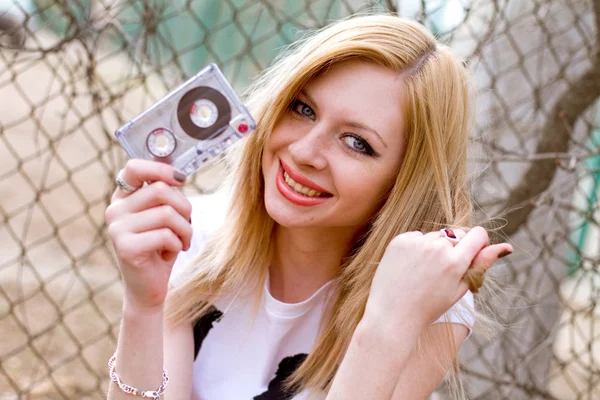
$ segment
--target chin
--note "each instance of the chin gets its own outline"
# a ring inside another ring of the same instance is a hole
[[[301,228],[316,227],[317,225],[314,215],[304,215],[291,204],[286,204],[286,200],[267,195],[266,194],[264,201],[266,212],[272,218],[276,224],[286,228]]]
[[[277,224],[287,228],[291,228],[304,226],[307,224],[301,220],[297,214],[290,210],[288,210],[277,201],[265,197],[265,208],[268,214],[274,221]]]

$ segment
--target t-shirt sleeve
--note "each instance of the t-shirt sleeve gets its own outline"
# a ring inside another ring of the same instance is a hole
[[[224,201],[221,194],[213,194],[190,197],[189,200],[192,206],[191,221],[192,219],[192,235],[190,247],[187,251],[181,251],[178,256],[174,264],[171,274],[169,282],[172,286],[179,286],[194,267],[193,262],[211,238],[217,228],[222,224],[224,217],[223,207]]]
[[[469,331],[466,339],[471,335],[475,323],[474,304],[474,299],[473,294],[468,290],[465,295],[444,314],[433,323],[452,323],[461,324],[467,327]]]

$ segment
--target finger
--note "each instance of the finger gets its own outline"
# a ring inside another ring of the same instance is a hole
[[[490,245],[484,248],[476,255],[471,264],[471,268],[483,270],[484,272],[488,270],[496,261],[506,255],[512,253],[512,246],[507,243],[498,244]]]
[[[462,240],[466,235],[468,233],[464,230],[459,228],[451,228],[452,231],[458,240]]]
[[[441,237],[444,237],[452,239],[457,239],[452,243],[456,243],[466,236],[466,231],[459,228],[446,228],[439,231],[438,231]]]
[[[499,259],[512,253],[513,250],[511,245],[507,243],[490,245],[484,248],[477,254],[472,263],[463,276],[461,284],[466,284],[468,289],[473,293],[478,293],[479,288],[482,286],[484,279],[485,272]],[[463,292],[464,287],[459,287],[459,295],[462,290]]]
[[[388,248],[397,248],[395,247],[401,248],[411,241],[412,237],[413,238],[421,237],[423,235],[421,232],[417,231],[408,231],[395,236],[390,242],[388,246]]]
[[[400,236],[409,238],[414,237],[418,237],[423,236],[423,233],[419,231],[407,231],[409,232],[405,232],[398,236]]]
[[[456,241],[450,239],[444,236],[444,235],[445,234],[440,231],[432,231],[434,232],[429,232],[423,236],[427,240],[437,240],[442,241],[446,243],[451,247],[455,245]]]
[[[429,232],[423,235],[424,238],[429,240],[430,239],[436,239],[444,236],[443,235],[440,231],[432,231],[434,232]]]
[[[122,222],[132,233],[138,233],[165,228],[168,228],[176,234],[182,243],[183,250],[189,250],[192,233],[192,229],[191,224],[174,209],[170,206],[165,205],[157,207],[151,208],[137,213],[128,215]]]
[[[181,186],[185,183],[186,177],[182,172],[167,164],[159,162],[139,159],[130,159],[123,170],[123,180],[131,186],[141,188],[145,182],[152,182],[161,181],[173,186]],[[121,190],[117,189],[112,198],[123,198],[129,195]]]
[[[154,182],[133,193],[125,198],[111,204],[106,211],[106,220],[108,224],[122,215],[140,212],[151,208],[163,205],[167,205],[173,208],[187,220],[190,220],[192,208],[189,200],[181,193],[163,182]]]
[[[154,252],[158,252],[163,260],[168,261],[172,261],[179,253],[183,249],[181,240],[177,237],[173,231],[168,228],[163,228],[161,229],[153,230],[131,235],[129,240],[127,241],[127,245],[138,254],[146,254]]]
[[[465,273],[467,268],[471,265],[472,261],[481,250],[488,245],[489,241],[488,235],[485,229],[481,227],[474,227],[466,233],[465,237],[460,240],[454,247],[454,252],[457,264],[461,266],[460,271],[461,275]]]

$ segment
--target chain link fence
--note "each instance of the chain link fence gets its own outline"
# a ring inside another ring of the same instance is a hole
[[[112,132],[210,61],[217,63],[239,92],[273,59],[279,48],[309,29],[365,9],[388,10],[422,21],[466,60],[474,75],[477,92],[477,129],[473,133],[471,161],[478,212],[483,219],[493,219],[517,249],[507,262],[494,268],[504,292],[495,300],[501,319],[509,328],[491,341],[475,334],[461,350],[467,393],[473,399],[600,399],[600,279],[598,272],[600,252],[600,131],[597,99],[600,95],[600,0],[408,0],[398,1],[306,0],[229,0],[217,1],[185,0],[0,0],[0,303],[0,399],[106,398],[108,357],[115,348],[121,308],[121,286],[118,270],[104,231],[104,212],[114,187],[114,177],[126,159]],[[191,193],[209,191],[218,183],[219,170],[200,173],[186,189]]]

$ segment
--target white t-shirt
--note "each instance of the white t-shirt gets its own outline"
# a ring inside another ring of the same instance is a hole
[[[282,384],[308,355],[316,341],[324,308],[336,285],[336,279],[327,283],[305,301],[293,304],[283,303],[272,297],[266,281],[258,311],[254,315],[254,299],[240,296],[219,298],[212,306],[211,310],[194,325],[195,357],[193,368],[193,383],[192,400],[246,399],[251,400],[290,400],[289,394],[284,393]],[[174,266],[171,283],[177,285],[185,278],[187,266],[202,248],[210,236],[223,220],[223,214],[216,211],[223,208],[223,199],[218,196],[203,196],[190,199],[192,206],[193,237],[190,249],[180,254]],[[471,330],[474,323],[472,294],[468,291],[462,301],[456,304],[436,322],[450,322],[464,324]],[[293,400],[307,399],[307,392],[293,396]]]

